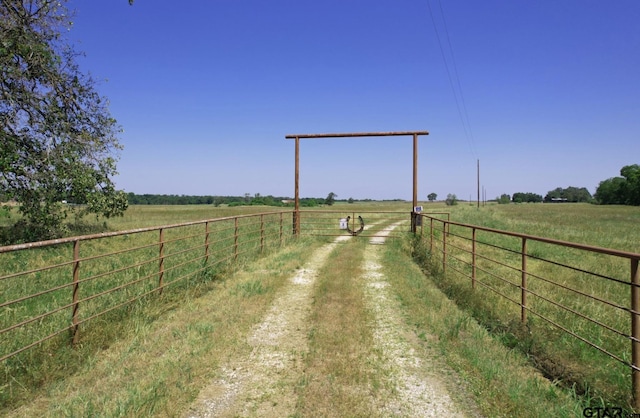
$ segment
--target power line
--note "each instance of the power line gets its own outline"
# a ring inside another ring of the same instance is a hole
[[[444,29],[455,78],[455,84],[451,73],[438,28],[430,2],[430,0],[426,0],[441,54],[447,74],[449,82],[454,98],[457,110],[461,123],[465,137],[469,145],[471,153],[477,159],[477,155],[474,138],[469,120],[466,103],[464,99],[463,91],[458,72],[452,45],[450,39],[449,33],[441,2],[438,0],[441,18],[443,22]],[[458,98],[459,94],[460,100]],[[456,90],[457,83],[457,92]]]

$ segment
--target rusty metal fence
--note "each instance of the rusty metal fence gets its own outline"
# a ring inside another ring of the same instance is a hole
[[[285,211],[238,216],[76,237],[10,246],[0,247],[0,332],[0,362],[51,340],[77,342],[82,328],[91,321],[145,298],[161,294],[167,289],[199,279],[205,280],[215,277],[218,272],[242,258],[252,258],[269,248],[283,245],[295,236],[295,211]],[[411,214],[407,212],[389,212],[363,211],[357,212],[306,210],[297,212],[302,225],[300,236],[326,237],[344,235],[357,235],[364,238],[395,237],[408,233],[411,226]]]
[[[268,249],[281,246],[291,239],[292,235],[286,226],[291,224],[292,212],[271,212],[123,231],[3,247],[0,248],[0,358],[2,362],[33,347],[57,338],[78,340],[82,326],[115,310],[195,279],[207,280],[213,278],[219,271],[240,260],[255,257]]]
[[[429,248],[434,268],[448,275],[452,275],[478,292],[483,292],[482,297],[493,311],[507,312],[535,331],[544,330],[547,337],[560,340],[566,356],[575,354],[575,361],[580,362],[582,347],[577,346],[585,344],[603,355],[601,364],[614,380],[624,375],[630,383],[634,408],[640,411],[640,275],[638,267],[640,254],[597,247],[453,222],[426,214],[421,216],[423,245]]]
[[[299,223],[299,235],[314,237],[356,236],[376,242],[375,237],[404,237],[415,226],[442,272],[458,276],[476,291],[484,291],[487,302],[527,324],[548,325],[557,338],[572,337],[565,345],[569,351],[575,342],[588,345],[621,367],[630,378],[636,409],[640,398],[640,289],[639,254],[601,248],[453,222],[447,212],[418,214],[406,212],[304,210],[246,215],[62,239],[0,248],[0,363],[51,340],[77,341],[87,323],[118,309],[175,287],[213,278],[221,271],[239,261],[256,257],[262,252],[284,245],[296,236],[296,219]]]

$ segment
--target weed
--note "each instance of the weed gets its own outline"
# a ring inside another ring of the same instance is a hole
[[[266,293],[268,289],[264,287],[261,280],[256,280],[237,284],[235,289],[231,292],[234,296],[239,294],[246,298],[253,297],[251,296],[261,295]]]

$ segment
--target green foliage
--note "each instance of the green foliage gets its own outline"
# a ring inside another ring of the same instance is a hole
[[[640,166],[637,164],[622,167],[620,174],[626,179],[627,183],[627,204],[634,205],[640,205]]]
[[[496,199],[498,204],[509,204],[511,201],[511,197],[507,194],[503,194],[498,198]]]
[[[545,202],[563,201],[568,202],[588,202],[592,201],[592,197],[589,191],[585,187],[579,188],[571,186],[565,189],[560,187],[548,192],[544,199]]]
[[[428,194],[427,198],[428,198],[429,201],[435,201],[437,198],[437,194],[432,192],[433,193]]]
[[[236,284],[235,290],[231,291],[232,295],[236,295],[239,294],[246,298],[254,296],[261,295],[266,293],[268,289],[264,286],[261,280],[255,280]]]
[[[325,200],[325,204],[329,205],[329,206],[333,205],[337,196],[337,194],[330,192]]]
[[[247,199],[245,196],[215,196],[207,195],[203,196],[191,195],[142,194],[128,193],[127,196],[128,203],[132,205],[211,205],[218,206],[222,204],[226,204],[230,206],[253,205],[262,205],[279,207],[284,205],[283,200],[288,200],[291,198],[285,197],[276,197],[271,195],[263,196],[258,193],[252,198]]]
[[[301,198],[300,201],[300,206],[303,207],[316,207],[324,203],[325,203],[325,199],[311,198]]]
[[[622,177],[615,177],[602,181],[597,188],[595,197],[597,202],[601,204],[619,204],[632,205],[636,206],[640,205],[640,165],[634,164],[623,167],[620,172]]]
[[[458,204],[458,199],[456,195],[454,194],[448,194],[446,199],[445,202],[447,206],[453,206]]]
[[[513,194],[512,199],[513,203],[538,203],[543,201],[543,197],[541,195],[533,193],[526,193],[518,192]]]
[[[625,178],[621,177],[613,177],[601,182],[596,190],[595,198],[598,204],[625,204],[627,200],[626,198],[627,182]]]
[[[93,213],[107,217],[121,215],[127,207],[126,196],[115,188],[110,178],[117,174],[115,155],[121,148],[116,136],[120,128],[108,112],[107,101],[94,90],[94,79],[80,72],[75,60],[77,54],[62,40],[61,33],[71,27],[70,14],[62,2],[44,0],[29,2],[8,0],[0,2],[0,174],[0,187],[3,191],[3,198],[17,201],[23,217],[19,228],[25,230],[24,240],[53,238],[64,233],[63,221],[70,211],[63,201],[81,204],[80,213]]]

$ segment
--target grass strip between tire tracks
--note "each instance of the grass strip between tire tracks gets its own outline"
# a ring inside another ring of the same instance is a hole
[[[311,330],[309,336],[309,352],[306,359],[306,369],[298,384],[299,399],[297,411],[297,416],[376,416],[377,408],[373,401],[382,389],[378,378],[380,370],[375,360],[373,335],[369,326],[371,318],[366,306],[363,285],[357,282],[362,273],[362,259],[366,241],[355,239],[340,245],[331,255],[317,278],[314,304],[311,316]]]

